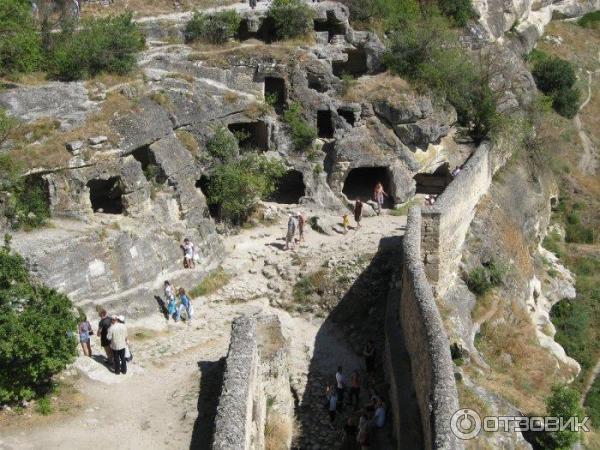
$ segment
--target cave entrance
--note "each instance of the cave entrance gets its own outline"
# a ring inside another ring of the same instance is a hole
[[[317,110],[317,121],[318,137],[323,138],[332,138],[334,134],[334,130],[332,118],[331,110]]]
[[[145,178],[149,181],[154,181],[158,183],[163,183],[166,179],[156,160],[154,155],[150,150],[149,146],[143,146],[133,151],[131,154],[141,165],[144,173]]]
[[[355,110],[344,108],[339,108],[337,111],[338,115],[342,117],[349,125],[354,126],[354,125],[356,121],[356,115],[354,111]]]
[[[270,104],[277,110],[282,110],[285,105],[287,95],[286,90],[286,86],[284,78],[267,76],[264,80],[264,96],[266,101]]]
[[[240,21],[240,22],[236,36],[236,39],[241,42],[252,38],[256,38],[256,33],[250,31],[249,28],[248,19],[244,19]]]
[[[307,77],[308,85],[309,88],[316,91],[320,93],[323,93],[327,91],[327,87],[325,84],[323,79],[317,75],[312,73],[307,73]]]
[[[93,211],[96,213],[115,214],[122,214],[124,210],[122,199],[123,191],[121,177],[112,177],[106,180],[98,179],[90,180],[87,184],[90,194],[90,199]]]
[[[367,57],[365,49],[361,47],[354,49],[350,49],[346,51],[347,57],[348,55],[347,61],[334,61],[332,64],[332,70],[334,75],[340,78],[345,74],[357,77],[367,73],[368,69],[367,64]]]
[[[335,15],[333,11],[330,10],[326,12],[326,19],[314,19],[314,31],[319,32],[328,32],[328,42],[330,42],[335,35],[343,35],[346,33],[346,29],[343,23],[335,18]]]
[[[342,191],[349,200],[355,200],[360,197],[362,201],[372,200],[375,186],[378,182],[382,183],[384,190],[388,195],[384,201],[384,208],[392,208],[394,204],[392,193],[390,193],[390,175],[389,170],[385,167],[361,167],[350,170],[346,178]]]
[[[266,123],[262,121],[257,121],[255,122],[251,122],[233,123],[228,125],[228,129],[235,135],[238,140],[239,146],[241,150],[245,150],[256,149],[262,151],[268,151],[268,131]]]
[[[276,28],[275,23],[271,17],[264,17],[256,32],[250,31],[250,26],[248,18],[241,20],[235,37],[239,41],[243,41],[251,39],[255,39],[260,40],[266,43],[272,43],[276,38]]]
[[[208,198],[209,200],[208,189],[210,183],[210,179],[207,175],[202,175],[200,179],[195,182],[195,187],[201,191],[207,200],[208,211],[210,216],[214,219],[218,219],[220,215],[220,205],[213,203],[209,203]]]
[[[445,163],[432,173],[419,173],[414,176],[414,179],[416,183],[416,194],[433,194],[438,195],[444,192],[445,189],[452,179],[449,169],[449,164]]]
[[[287,204],[298,204],[300,200],[305,194],[305,186],[302,173],[296,170],[290,170],[280,179],[276,190],[271,197],[271,200],[278,203]]]

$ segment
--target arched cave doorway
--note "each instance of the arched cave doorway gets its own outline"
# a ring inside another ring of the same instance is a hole
[[[278,203],[287,204],[298,204],[300,200],[305,194],[305,185],[302,173],[296,170],[289,170],[279,181],[277,189],[271,196],[271,200]]]
[[[235,135],[238,140],[240,149],[243,150],[255,149],[261,151],[268,151],[268,131],[266,123],[262,121],[256,121],[254,122],[247,122],[233,123],[228,125],[228,129]]]
[[[445,189],[452,179],[449,169],[449,164],[445,163],[432,173],[419,173],[414,176],[414,179],[416,183],[416,194],[433,194],[438,195],[444,192]]]
[[[122,214],[124,210],[122,199],[123,191],[121,177],[112,177],[106,180],[96,179],[88,181],[87,186],[89,189],[92,208],[95,213],[116,214]]]
[[[378,182],[382,183],[384,190],[389,196],[385,198],[384,207],[391,208],[394,204],[394,200],[390,191],[390,177],[389,170],[385,167],[361,167],[350,170],[346,178],[342,191],[349,200],[354,200],[360,197],[362,201],[372,200],[375,186]]]
[[[348,56],[347,61],[334,61],[332,64],[332,71],[335,76],[340,77],[345,74],[350,75],[354,77],[358,77],[367,73],[368,69],[367,64],[367,57],[365,49],[362,46],[355,49],[349,49],[345,52]]]
[[[210,182],[210,178],[206,175],[202,175],[199,180],[196,180],[195,187],[201,191],[205,197],[207,201],[208,210],[210,217],[215,218],[213,219],[218,219],[220,215],[220,211],[219,204],[209,203],[208,187]]]

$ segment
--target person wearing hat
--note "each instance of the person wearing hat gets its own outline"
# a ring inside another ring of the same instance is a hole
[[[128,332],[124,323],[125,321],[125,317],[121,315],[119,316],[112,316],[111,320],[112,324],[108,331],[107,336],[110,341],[110,346],[113,354],[114,370],[117,375],[121,373],[126,374],[127,370],[127,364],[125,354],[128,343]]]

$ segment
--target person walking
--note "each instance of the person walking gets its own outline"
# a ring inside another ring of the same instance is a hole
[[[84,356],[92,357],[91,345],[90,341],[93,334],[92,325],[87,321],[87,316],[83,315],[78,325],[78,331],[80,343],[83,351]]]
[[[126,349],[128,345],[128,332],[124,323],[126,319],[122,316],[112,316],[111,321],[111,326],[108,330],[107,336],[110,341],[110,345],[113,353],[114,369],[115,374],[126,374],[127,370]]]
[[[369,438],[369,434],[370,422],[368,417],[366,413],[363,413],[360,418],[359,421],[357,437],[356,439],[358,444],[360,445],[361,450],[366,450],[370,447]]]
[[[363,203],[359,197],[355,202],[354,209],[354,217],[356,224],[356,230],[358,230],[361,226],[360,221],[361,223]]]
[[[338,396],[336,390],[330,388],[327,395],[328,403],[328,412],[330,420],[330,429],[334,430],[334,425],[336,417],[338,405]]]
[[[177,309],[175,294],[174,289],[168,280],[164,282],[164,290],[165,296],[167,300],[167,314],[168,312],[167,318],[172,317],[175,321],[176,317]]]
[[[342,217],[342,223],[344,231],[344,234],[347,234],[350,223],[348,214],[344,214]]]
[[[381,182],[378,182],[375,187],[374,192],[374,199],[377,203],[378,207],[377,215],[381,214],[382,209],[384,202],[384,197],[388,197],[388,194],[385,192]]]
[[[345,378],[342,372],[343,369],[342,366],[338,366],[337,371],[335,375],[336,383],[336,391],[338,399],[338,406],[341,412],[343,411],[344,403],[344,395],[345,387],[346,381],[345,383]]]
[[[298,231],[299,237],[298,242],[299,244],[303,242],[304,240],[304,233],[305,219],[302,213],[298,212],[297,214],[298,226]]]
[[[188,268],[191,269],[195,268],[195,264],[194,260],[195,252],[194,244],[187,238],[185,238],[182,245],[180,246],[184,253],[184,268]]]
[[[178,321],[181,317],[182,312],[186,312],[187,319],[188,323],[192,318],[192,310],[191,301],[189,297],[185,292],[184,288],[179,288],[178,293],[180,303],[179,310],[177,316]]]
[[[350,388],[349,392],[350,398],[350,404],[354,407],[355,411],[359,406],[360,392],[360,377],[358,371],[354,370],[351,376],[350,381]]]
[[[375,368],[375,350],[373,342],[370,338],[366,344],[363,350],[363,354],[365,361],[366,371],[368,375],[373,375]]]
[[[295,249],[295,245],[294,238],[297,226],[297,222],[295,217],[293,215],[289,215],[288,219],[287,228],[286,241],[285,250],[289,250],[290,248],[290,242],[292,246],[293,251]]]
[[[111,317],[107,313],[107,312],[104,308],[99,311],[100,320],[98,327],[98,334],[101,340],[101,345],[105,352],[106,353],[107,363],[111,364],[113,359],[112,350],[110,346],[110,341],[107,335],[108,331],[111,326],[112,322]]]

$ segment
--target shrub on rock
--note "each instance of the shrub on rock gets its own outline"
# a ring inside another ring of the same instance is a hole
[[[282,39],[287,39],[303,35],[309,32],[312,27],[313,12],[309,6],[301,0],[273,0],[269,10],[268,15],[274,22],[276,30],[277,38]]]
[[[241,19],[238,13],[232,9],[228,11],[223,11],[212,14],[204,14],[199,12],[195,12],[192,18],[187,24],[185,32],[187,41],[191,41],[202,40],[214,44],[222,44],[234,38],[238,31],[240,25]]]
[[[438,0],[438,6],[440,10],[445,16],[450,18],[455,25],[460,27],[464,27],[468,21],[476,16],[475,11],[470,0]]]
[[[53,375],[64,369],[76,354],[76,340],[72,333],[76,329],[77,319],[73,311],[72,304],[66,296],[44,286],[35,284],[30,278],[22,258],[11,253],[7,245],[0,248],[0,402],[15,402],[23,399],[28,400],[45,391],[49,385]]]
[[[534,63],[534,67],[532,71],[537,87],[544,93],[552,97],[552,105],[554,110],[562,116],[569,118],[573,118],[577,113],[579,109],[580,91],[572,86],[576,83],[576,75],[574,65],[570,62],[557,57],[551,57],[541,52],[536,52],[531,56]]]
[[[29,3],[21,0],[1,0],[0,5],[0,75],[6,75],[21,72],[30,72],[38,69],[42,60],[41,39],[35,28],[31,13],[31,7]]]
[[[283,116],[283,120],[290,128],[293,146],[296,150],[301,151],[310,146],[317,137],[317,132],[316,128],[309,124],[307,120],[302,116],[300,103],[293,103],[285,112]]]
[[[233,158],[238,154],[238,142],[236,138],[228,129],[222,126],[216,128],[213,135],[207,140],[207,151],[211,156],[219,159],[223,162],[227,162]]]

